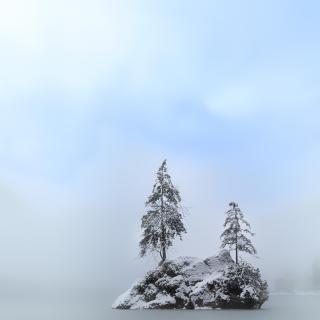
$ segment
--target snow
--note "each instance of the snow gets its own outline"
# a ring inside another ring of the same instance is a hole
[[[135,282],[131,287],[116,300],[112,306],[113,308],[128,309],[152,309],[159,308],[168,309],[177,308],[184,309],[188,308],[195,309],[225,307],[232,304],[235,307],[259,308],[268,298],[267,284],[260,277],[259,270],[254,268],[249,264],[242,262],[238,265],[235,264],[228,251],[223,250],[216,256],[210,257],[204,260],[193,257],[180,257],[174,260],[167,260],[163,264],[148,272],[143,279]],[[239,293],[235,296],[234,292],[230,291],[230,283],[232,287],[237,286]]]
[[[134,305],[143,297],[140,295],[132,295],[132,292],[135,285],[132,285],[132,287],[118,297],[115,301],[112,306],[112,308],[116,308],[119,306],[129,303]]]
[[[204,260],[193,257],[180,257],[171,261],[169,265],[172,270],[178,270],[179,274],[172,277],[168,275],[163,276],[156,280],[154,284],[149,284],[145,286],[143,295],[137,293],[137,286],[143,281],[137,281],[113,303],[112,307],[115,308],[126,306],[131,309],[144,309],[153,307],[159,305],[176,304],[176,297],[187,303],[190,296],[192,302],[197,306],[196,300],[200,297],[207,303],[214,301],[215,296],[207,290],[207,284],[221,277],[223,270],[233,262],[228,251],[222,250],[218,256],[210,257]],[[170,295],[164,291],[159,292],[159,288],[167,288],[165,289],[175,288],[175,296]],[[154,272],[158,272],[161,267],[159,267],[148,273],[147,276]],[[156,296],[150,301],[146,301],[146,297],[152,297],[152,295]]]
[[[248,295],[254,298],[258,298],[255,296],[257,296],[256,293],[255,288],[251,287],[253,286],[248,285],[244,287],[242,292],[240,296],[241,298],[245,298],[246,296],[247,295]]]
[[[168,277],[164,277],[157,280],[155,284],[158,286],[163,287],[172,287],[179,286],[180,284],[183,280],[184,279],[182,275],[178,275],[178,276],[172,278]]]
[[[158,293],[155,300],[154,300],[148,303],[144,306],[144,308],[148,308],[153,305],[159,305],[174,304],[175,302],[175,298],[165,293],[162,292]]]
[[[126,303],[130,303],[131,307],[129,308],[133,310],[136,309],[147,309],[151,308],[155,305],[163,305],[173,303],[175,303],[175,298],[169,295],[164,292],[160,292],[157,294],[155,299],[149,302],[147,302],[144,300],[142,295],[132,295],[131,292],[131,288],[124,293],[113,303],[112,308],[117,308],[117,307]]]

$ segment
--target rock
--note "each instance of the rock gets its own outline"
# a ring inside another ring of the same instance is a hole
[[[119,297],[114,303],[112,307],[120,309],[187,309],[210,308],[259,308],[268,298],[267,283],[261,279],[260,271],[247,263],[242,262],[238,265],[235,264],[228,251],[223,250],[216,256],[208,258],[204,260],[192,257],[180,257],[174,260],[165,261],[162,265],[147,273],[143,279],[133,284],[131,288]]]

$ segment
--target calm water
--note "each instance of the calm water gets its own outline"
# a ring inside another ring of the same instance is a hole
[[[290,295],[272,295],[262,310],[253,310],[249,311],[243,310],[205,310],[191,311],[177,310],[173,311],[165,310],[149,310],[135,311],[113,310],[110,307],[113,299],[108,295],[101,293],[92,294],[87,296],[76,294],[68,295],[64,294],[64,297],[53,297],[49,298],[45,296],[34,298],[26,297],[14,298],[1,298],[0,305],[0,319],[7,320],[14,319],[29,320],[36,320],[57,319],[61,320],[72,319],[80,320],[84,319],[89,320],[100,320],[104,319],[111,320],[127,320],[162,319],[185,320],[198,318],[197,320],[205,319],[230,320],[234,319],[247,320],[249,319],[296,320],[320,319],[320,295],[302,295],[298,296]]]

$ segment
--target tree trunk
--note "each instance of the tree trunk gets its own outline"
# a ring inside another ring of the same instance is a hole
[[[238,265],[238,252],[237,237],[237,232],[236,235],[236,242],[235,246],[236,256],[236,265]]]
[[[237,215],[236,216],[237,223],[236,234],[236,241],[235,245],[236,257],[236,265],[238,265],[238,240],[239,224],[239,219]],[[235,211],[235,205],[234,203],[233,208]]]
[[[236,245],[236,263],[238,266],[238,250]]]
[[[163,263],[166,259],[166,250],[165,245],[162,250],[162,261]]]
[[[163,219],[164,213],[164,201],[163,196],[164,198],[163,189],[163,184],[161,187],[161,251],[160,255],[162,260],[160,263],[161,265],[166,259],[166,232],[164,223]]]
[[[165,262],[166,258],[166,249],[164,245],[160,250],[160,254],[161,260],[159,263],[159,266],[163,264]]]

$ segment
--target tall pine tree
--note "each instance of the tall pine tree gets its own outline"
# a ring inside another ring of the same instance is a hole
[[[147,213],[143,215],[141,226],[143,230],[143,235],[140,243],[140,255],[143,256],[149,251],[154,251],[159,252],[162,264],[166,260],[167,250],[172,244],[173,239],[178,236],[182,239],[182,233],[187,232],[182,222],[181,205],[180,207],[181,198],[179,192],[172,183],[170,175],[167,172],[167,164],[165,159],[157,172],[157,177],[151,194],[145,204],[147,209]]]
[[[243,214],[238,206],[238,204],[234,202],[229,203],[230,209],[226,213],[226,218],[224,224],[224,230],[220,237],[222,240],[221,248],[228,247],[232,250],[235,250],[236,256],[236,264],[238,264],[238,251],[246,252],[250,254],[256,254],[257,252],[253,245],[251,241],[246,235],[254,235],[251,231],[250,225],[244,218]]]

